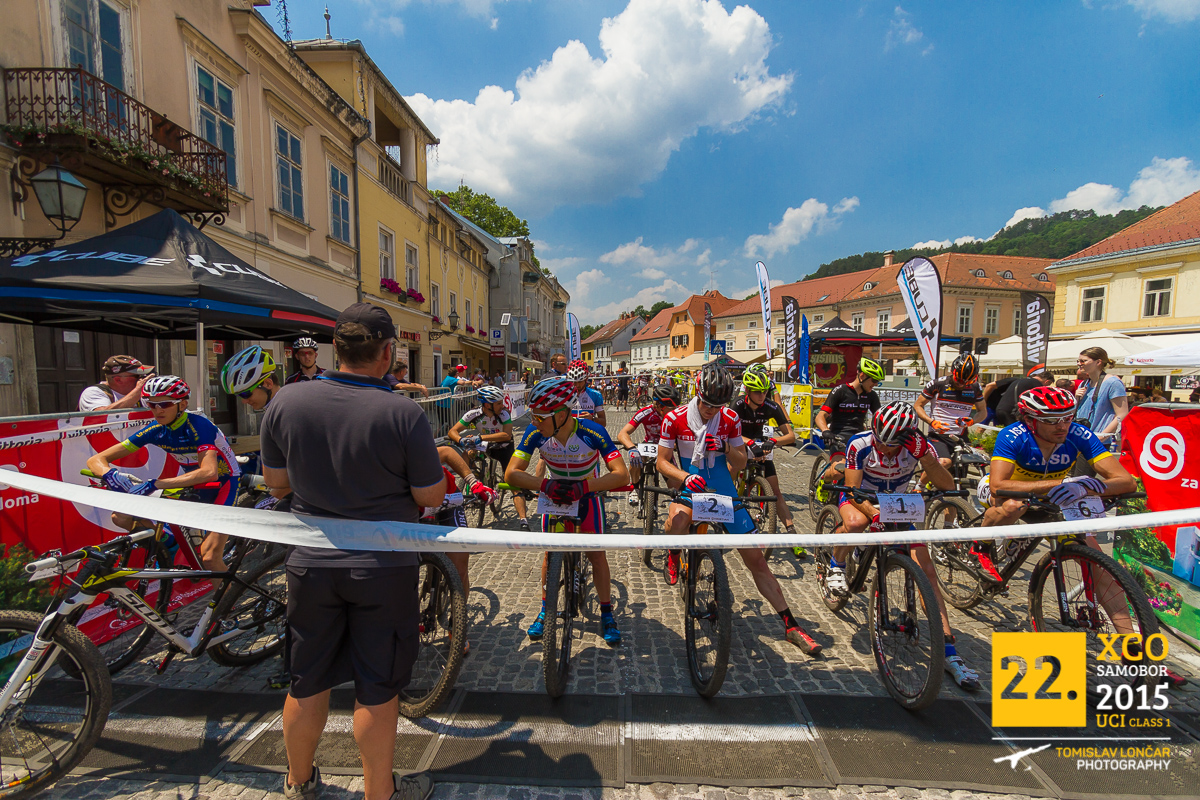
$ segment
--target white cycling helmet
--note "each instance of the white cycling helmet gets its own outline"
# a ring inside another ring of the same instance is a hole
[[[503,391],[496,387],[486,385],[479,388],[478,393],[481,404],[504,401],[504,395]]]

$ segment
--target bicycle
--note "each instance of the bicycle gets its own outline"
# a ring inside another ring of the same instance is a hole
[[[930,553],[946,603],[964,611],[1007,591],[1010,583],[1023,564],[1047,538],[1050,548],[1032,568],[1029,580],[1029,611],[1031,628],[1035,631],[1086,632],[1089,655],[1098,655],[1104,648],[1099,636],[1120,633],[1140,633],[1143,640],[1159,631],[1159,624],[1139,583],[1112,558],[1086,543],[1084,533],[1055,536],[996,540],[990,543],[993,560],[1002,580],[998,582],[982,569],[968,542],[930,543]],[[987,530],[1000,535],[1002,528],[979,528],[983,515],[974,516],[967,507],[946,508],[935,502],[926,511],[926,529],[950,528]],[[1028,500],[1034,521],[1064,521],[1063,509],[1029,492],[994,490],[995,497]],[[1090,513],[1100,518],[1119,503],[1146,497],[1141,491],[1105,498]],[[1118,631],[1108,608],[1114,605],[1127,611],[1133,631]],[[1131,676],[1130,686],[1146,685],[1152,689],[1159,678],[1152,676]],[[1089,670],[1095,671],[1096,659],[1088,657]],[[1101,588],[1108,590],[1105,598],[1096,596]],[[1122,596],[1113,594],[1112,586],[1118,587]]]
[[[815,450],[816,455],[810,471],[808,490],[808,508],[813,520],[817,521],[824,507],[834,501],[834,497],[830,492],[825,480],[824,475],[831,467],[831,457],[821,445],[817,444],[815,440],[812,440],[799,448],[800,452]],[[840,436],[835,439],[835,452],[844,453],[847,447],[847,440]]]
[[[909,554],[910,545],[890,546],[874,544],[855,548],[846,560],[845,575],[850,590],[844,595],[835,594],[828,588],[827,579],[832,548],[818,546],[816,557],[822,600],[831,611],[839,611],[849,602],[851,595],[863,592],[875,565],[868,602],[869,637],[881,679],[890,696],[907,710],[914,711],[927,707],[935,700],[940,690],[945,659],[943,630],[935,595],[929,579]],[[907,521],[893,521],[876,493],[831,483],[826,488],[830,491],[847,493],[880,507],[881,525],[870,529],[885,532],[911,529]],[[837,507],[830,505],[821,510],[815,533],[822,535],[835,533],[842,521]],[[902,498],[929,497],[953,497],[965,494],[961,492],[925,492],[891,496]],[[913,657],[904,662],[906,654]]]
[[[985,507],[979,503],[976,494],[980,482],[988,473],[990,458],[987,453],[977,448],[964,436],[957,436],[930,430],[927,439],[940,441],[947,445],[950,450],[950,463],[947,469],[958,487],[968,491],[967,499],[975,509],[975,513],[982,513]]]
[[[771,534],[778,533],[778,515],[774,492],[764,474],[763,461],[749,459],[745,467],[739,474],[735,483],[738,496],[770,498],[759,502],[751,501],[745,506],[755,524],[761,531]]]
[[[399,713],[408,718],[422,718],[442,705],[454,687],[464,659],[467,623],[467,601],[466,592],[457,570],[444,553],[422,552],[420,556],[418,588],[419,649],[410,680],[399,696]]]
[[[498,519],[508,490],[503,488],[503,465],[488,456],[485,442],[483,449],[472,448],[463,452],[476,479],[496,492],[495,497],[489,504],[473,496],[467,497],[464,502],[469,527],[484,528],[486,512],[490,507],[494,519]]]
[[[652,535],[656,529],[659,512],[657,496],[647,490],[659,487],[661,478],[656,466],[658,444],[643,442],[637,445],[637,451],[641,457],[642,470],[638,482],[632,486],[639,500],[638,517],[643,520],[643,535]],[[648,567],[652,566],[653,550],[648,547],[640,550],[643,563]]]

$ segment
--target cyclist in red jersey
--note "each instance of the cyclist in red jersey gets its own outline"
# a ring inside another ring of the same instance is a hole
[[[658,444],[663,417],[679,404],[679,391],[669,384],[653,387],[651,393],[652,403],[638,410],[617,435],[617,442],[630,453],[630,482],[636,485],[642,476],[642,458],[631,437],[640,425],[645,428],[644,443]],[[628,500],[631,506],[638,506],[637,492],[630,493]]]

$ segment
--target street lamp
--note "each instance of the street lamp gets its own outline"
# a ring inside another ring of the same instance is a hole
[[[0,257],[23,255],[35,249],[48,249],[63,238],[81,219],[88,190],[85,185],[57,163],[32,176],[30,181],[42,212],[61,233],[57,238],[0,238]]]
[[[459,316],[456,311],[452,310],[448,316],[448,320],[451,330],[457,329],[459,321]]]

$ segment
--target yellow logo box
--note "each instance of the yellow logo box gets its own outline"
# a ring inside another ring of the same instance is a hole
[[[1085,727],[1087,718],[1086,689],[1086,633],[1018,632],[1020,633],[992,633],[992,724],[997,727]]]

